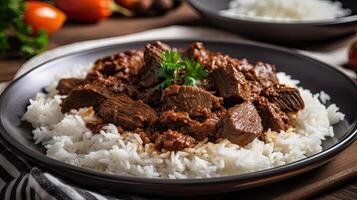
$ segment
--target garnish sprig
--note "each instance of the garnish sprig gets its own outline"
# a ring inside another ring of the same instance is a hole
[[[159,68],[157,72],[158,76],[165,79],[159,84],[154,89],[163,89],[169,86],[174,84],[181,85],[186,85],[195,86],[199,85],[200,81],[204,78],[208,76],[208,72],[201,64],[194,60],[187,58],[183,58],[179,52],[175,51],[164,51],[161,55],[162,61]]]

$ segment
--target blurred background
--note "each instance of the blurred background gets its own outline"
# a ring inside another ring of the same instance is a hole
[[[305,26],[297,25],[291,26],[272,23],[258,23],[234,19],[224,18],[218,14],[218,10],[228,6],[228,1],[196,0],[190,1],[166,0],[64,0],[44,1],[2,0],[0,11],[0,62],[1,72],[0,81],[10,80],[16,71],[26,60],[43,51],[71,43],[88,40],[125,35],[165,26],[178,25],[215,28],[219,30],[228,29],[243,38],[246,37],[263,41],[277,43],[274,38],[284,39],[275,35],[281,33],[287,33],[280,35],[287,37],[289,41],[278,42],[279,45],[319,52],[332,51],[339,48],[349,48],[354,38],[355,24],[347,23],[341,25],[336,23],[337,28],[318,24],[311,29],[311,25]],[[319,41],[291,41],[301,36],[293,33],[303,33],[312,30],[317,37],[322,37],[324,33],[333,33],[341,30],[341,27],[349,27],[348,31],[341,34],[336,38]],[[315,31],[316,27],[324,27],[323,31]],[[301,31],[291,28],[302,27]],[[351,68],[351,65],[343,65]]]

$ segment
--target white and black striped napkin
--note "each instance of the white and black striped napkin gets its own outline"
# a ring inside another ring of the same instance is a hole
[[[44,170],[30,164],[20,157],[9,150],[0,140],[0,200],[35,200],[42,199],[49,200],[53,199],[64,200],[89,200],[142,199],[148,198],[125,194],[108,195],[102,191],[93,191],[84,189],[76,185],[71,184],[66,180],[59,178]],[[207,28],[197,28],[177,26],[173,26],[165,28],[157,29],[131,35],[76,43],[53,49],[31,59],[22,66],[14,78],[18,77],[39,64],[51,59],[68,53],[80,51],[97,47],[108,44],[122,43],[127,42],[141,40],[157,40],[181,38],[187,38],[201,40],[210,39],[214,38],[216,40],[242,41],[242,39],[235,35],[221,31]],[[335,66],[345,61],[346,49],[338,49],[329,53],[315,53],[304,51],[300,51],[303,53],[324,61]],[[0,83],[0,93],[5,88],[7,83]],[[332,57],[334,59],[327,59]],[[349,72],[343,71],[348,74]]]

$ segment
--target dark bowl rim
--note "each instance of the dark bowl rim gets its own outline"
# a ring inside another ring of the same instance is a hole
[[[92,177],[106,181],[116,182],[116,181],[146,184],[168,184],[173,185],[182,184],[186,185],[199,184],[208,184],[224,182],[249,181],[254,179],[271,177],[290,172],[330,159],[353,143],[357,138],[357,117],[354,121],[351,129],[347,131],[341,141],[332,146],[327,149],[309,157],[281,166],[254,172],[228,176],[209,178],[170,179],[152,178],[147,178],[131,176],[117,175],[80,167],[68,164],[51,158],[40,152],[31,150],[14,139],[10,135],[6,130],[3,123],[3,118],[0,116],[0,137],[5,143],[9,147],[31,161],[35,161],[57,168],[61,168],[72,173],[80,174],[87,177]],[[225,41],[205,39],[201,42],[213,43],[243,45],[270,49],[296,56],[309,61],[317,63],[321,66],[340,74],[344,77],[357,89],[357,83],[343,73],[325,63],[319,61],[293,50],[268,44],[264,44],[248,41]],[[151,41],[153,40],[138,40],[133,42],[116,43],[76,52],[65,54],[43,62],[11,82],[4,90],[0,97],[0,110],[2,110],[5,95],[9,92],[14,84],[29,74],[37,70],[40,70],[43,65],[65,57],[87,53],[109,48],[114,46],[123,45],[140,45]],[[165,39],[160,41],[171,43],[169,42],[192,42],[196,39]],[[49,170],[57,172],[51,169]]]
[[[222,15],[218,14],[218,12],[213,11],[199,8],[195,2],[201,1],[199,0],[187,0],[191,7],[193,7],[195,10],[204,15],[208,14],[223,19],[227,21],[232,21],[248,23],[259,25],[266,25],[287,26],[329,26],[345,24],[353,23],[353,24],[357,23],[357,14],[345,16],[330,20],[322,21],[300,22],[280,22],[257,20],[248,20],[229,17]]]

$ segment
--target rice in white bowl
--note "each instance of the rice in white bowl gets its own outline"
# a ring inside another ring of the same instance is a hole
[[[330,20],[345,16],[350,14],[351,10],[342,8],[342,4],[338,1],[324,0],[234,0],[229,3],[229,8],[225,10],[220,11],[220,14],[226,16],[236,18],[240,18],[254,20],[274,21],[285,22],[315,21],[319,21]]]
[[[88,168],[115,174],[155,178],[169,178],[173,179],[196,178],[216,177],[257,171],[287,164],[307,157],[322,151],[321,143],[325,138],[334,136],[332,125],[343,119],[344,115],[338,111],[338,107],[333,104],[327,107],[319,101],[320,94],[313,95],[308,89],[298,88],[305,103],[305,109],[291,117],[295,118],[295,127],[285,131],[276,132],[270,131],[266,132],[265,142],[256,139],[245,147],[241,147],[224,139],[217,143],[200,143],[192,148],[187,148],[182,151],[172,152],[164,150],[158,152],[151,143],[144,145],[139,135],[131,132],[127,132],[121,135],[118,132],[117,127],[111,124],[107,126],[99,133],[93,133],[85,127],[85,123],[94,120],[94,111],[90,108],[85,108],[74,110],[67,114],[61,113],[60,105],[61,101],[65,96],[56,95],[55,87],[50,86],[47,94],[40,93],[31,101],[22,119],[31,123],[34,128],[33,134],[34,141],[43,145],[47,150],[47,156],[76,166]],[[278,73],[279,82],[295,87],[299,82],[292,79],[284,73]],[[323,100],[329,99],[327,94],[323,93]],[[75,74],[85,74],[85,68],[82,73]]]

